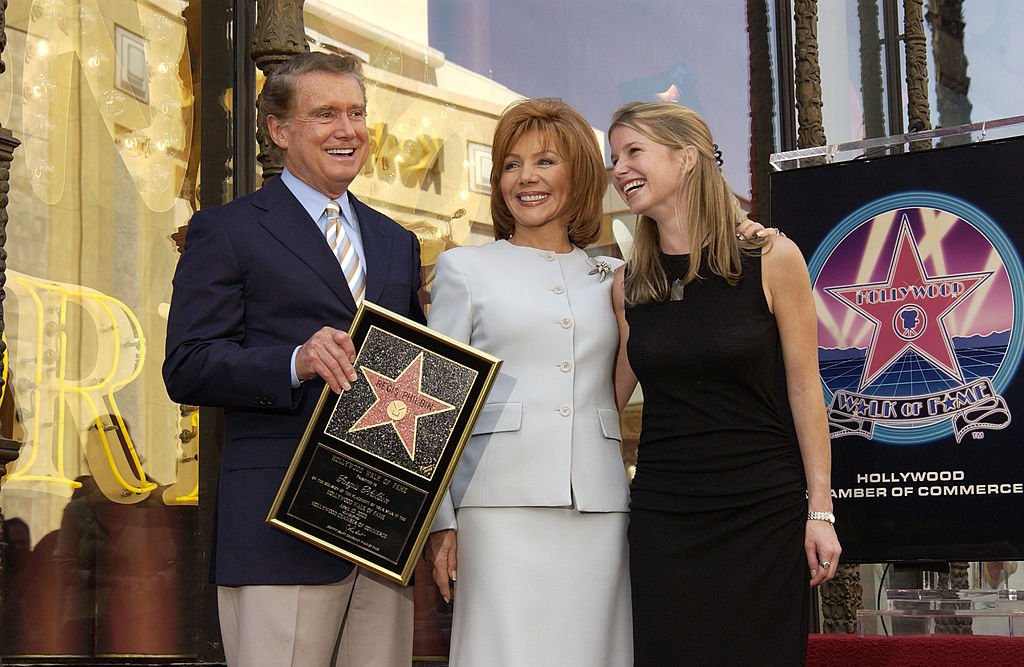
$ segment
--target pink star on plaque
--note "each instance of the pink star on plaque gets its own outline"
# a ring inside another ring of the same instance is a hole
[[[826,288],[826,291],[872,322],[874,329],[867,353],[859,389],[864,389],[895,362],[907,350],[913,350],[960,382],[965,382],[943,319],[990,276],[991,272],[937,276],[927,275],[906,215],[901,220],[896,244],[893,249],[887,278],[883,282]]]
[[[395,378],[390,378],[364,366],[360,367],[367,380],[376,399],[363,415],[359,417],[349,431],[358,431],[385,425],[390,425],[395,431],[405,447],[411,459],[415,459],[415,447],[418,421],[420,417],[439,413],[454,409],[451,405],[425,393],[421,390],[422,378],[423,353],[421,353]]]

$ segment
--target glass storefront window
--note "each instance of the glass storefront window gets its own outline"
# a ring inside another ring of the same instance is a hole
[[[0,78],[0,121],[22,142],[11,167],[5,312],[7,353],[4,434],[22,443],[19,459],[11,465],[0,493],[9,545],[0,622],[0,656],[10,662],[20,656],[110,657],[136,655],[170,657],[194,655],[190,593],[207,577],[198,566],[198,417],[196,409],[169,401],[161,377],[166,311],[177,252],[171,237],[195,210],[198,156],[194,132],[194,64],[185,17],[189,3],[172,0],[96,2],[28,0],[9,4],[6,14],[6,71]]]
[[[1024,55],[1018,42],[1012,38],[1024,24],[1018,4],[1008,0],[974,3],[957,0],[928,0],[923,7],[923,24],[927,54],[928,98],[931,128],[948,127],[1018,116],[1024,108]],[[902,3],[891,0],[849,0],[818,4],[818,38],[825,133],[829,145],[901,133],[907,130],[906,50],[901,35],[895,35],[899,72],[886,71],[884,13],[893,9],[897,32],[903,33],[905,17]],[[901,117],[894,119],[889,116],[889,101],[895,101]],[[894,73],[899,90],[889,90],[886,85]]]
[[[946,0],[942,2],[931,1],[926,3],[925,25],[930,47],[929,63],[932,70],[931,102],[932,124],[936,127],[979,122],[1021,115],[1024,110],[1024,48],[1016,37],[1024,27],[1024,15],[1019,4],[1010,0],[997,0],[983,3]],[[962,19],[956,16],[962,10]]]

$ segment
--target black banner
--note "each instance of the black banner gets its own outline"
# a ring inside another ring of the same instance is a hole
[[[1018,375],[1024,343],[1024,279],[1019,248],[1024,247],[1020,168],[1024,163],[1024,139],[1016,138],[772,173],[771,179],[772,224],[781,228],[802,248],[808,261],[818,317],[819,364],[832,441],[832,482],[837,524],[846,562],[937,560],[1024,560],[1024,434],[1012,419],[1024,410],[1024,387]]]

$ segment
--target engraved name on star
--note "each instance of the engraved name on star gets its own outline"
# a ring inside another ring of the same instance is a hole
[[[422,391],[422,369],[424,353],[420,353],[396,378],[390,378],[365,366],[359,366],[367,380],[376,400],[348,431],[352,432],[389,425],[394,429],[409,455],[410,459],[415,459],[415,450],[418,421],[420,417],[445,412],[455,407]]]
[[[928,275],[921,260],[916,241],[905,213],[901,219],[898,236],[892,252],[888,274],[882,282],[825,288],[827,292],[872,322],[874,326],[860,383],[861,391],[881,375],[908,350],[913,350],[960,382],[964,382],[963,373],[954,352],[950,335],[943,319],[990,276],[991,272],[937,276]]]

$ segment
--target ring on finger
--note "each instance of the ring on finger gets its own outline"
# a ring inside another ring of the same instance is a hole
[[[829,561],[822,561],[820,564],[823,569],[827,570],[830,568],[831,564]]]

